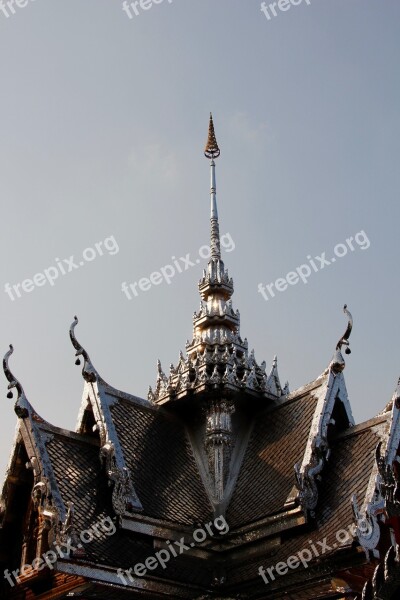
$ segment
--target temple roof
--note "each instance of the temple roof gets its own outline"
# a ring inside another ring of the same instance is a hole
[[[34,536],[45,535],[40,544],[76,542],[80,534],[106,518],[115,530],[111,535],[101,531],[90,544],[77,546],[71,554],[58,559],[55,571],[69,577],[66,598],[84,591],[84,598],[144,598],[243,599],[282,598],[296,600],[333,597],[366,587],[370,599],[384,584],[390,587],[398,575],[391,548],[400,543],[400,505],[398,460],[400,439],[400,382],[384,412],[361,426],[354,423],[344,377],[343,345],[349,355],[349,339],[354,321],[345,304],[347,326],[326,369],[314,381],[290,393],[287,385],[281,388],[276,357],[268,374],[265,361],[259,365],[240,333],[240,316],[232,307],[233,283],[221,258],[214,161],[220,153],[211,116],[205,154],[211,161],[210,259],[199,284],[201,307],[193,318],[193,339],[167,377],[159,362],[156,386],[145,399],[117,389],[103,379],[76,335],[78,320],[75,316],[69,331],[78,366],[82,364],[83,395],[75,433],[51,425],[37,414],[9,365],[13,347],[4,355],[3,367],[19,421],[16,439],[0,500],[0,564],[14,569],[33,532],[22,531],[26,523],[37,523]],[[208,535],[199,543],[189,545],[185,554],[174,557],[166,570],[159,566],[145,576],[122,582],[120,574],[173,542],[191,539],[195,531],[208,526]],[[285,563],[289,557],[318,546],[324,539],[330,548],[312,556],[307,567],[264,582],[259,568]],[[52,573],[39,574],[34,568],[23,582],[30,594],[41,577],[50,583]],[[376,578],[385,556],[391,561],[385,581]],[[347,541],[338,543],[339,530],[353,530]],[[226,531],[216,528],[217,519],[224,519]]]

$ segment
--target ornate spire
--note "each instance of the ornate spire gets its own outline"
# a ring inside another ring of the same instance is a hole
[[[330,365],[331,370],[335,373],[338,373],[344,370],[345,366],[345,362],[341,352],[341,349],[343,345],[347,346],[345,351],[346,355],[351,353],[349,346],[349,338],[352,330],[353,324],[353,319],[351,313],[347,310],[347,306],[345,303],[343,310],[343,312],[347,315],[348,319],[348,324],[345,332],[339,340],[337,344],[335,353]]]
[[[152,403],[161,404],[197,393],[216,394],[220,400],[225,392],[230,396],[245,391],[252,396],[274,398],[279,397],[284,393],[281,388],[275,365],[269,377],[269,386],[264,362],[260,367],[256,361],[253,352],[249,353],[247,339],[242,339],[240,333],[240,312],[233,309],[231,298],[234,290],[233,283],[221,258],[218,214],[216,196],[215,159],[221,154],[217,143],[212,118],[210,114],[209,133],[204,155],[211,160],[211,235],[210,258],[199,284],[201,300],[199,312],[195,312],[193,319],[193,340],[186,343],[187,359],[181,354],[177,367],[171,366],[169,376],[164,373],[158,363],[158,374],[155,390],[149,389],[148,398]]]
[[[211,204],[211,215],[210,213],[211,229],[210,243],[211,253],[211,259],[216,260],[221,260],[219,224],[216,195],[216,186],[215,165],[214,158],[217,158],[221,154],[216,139],[212,116],[210,112],[210,118],[208,138],[204,154],[207,158],[211,159],[210,165],[211,169],[211,184],[210,188]]]
[[[211,187],[210,191],[211,201],[210,228],[210,258],[207,268],[203,273],[203,277],[199,284],[200,295],[204,301],[216,295],[216,288],[218,288],[219,294],[225,301],[229,300],[233,293],[233,281],[229,278],[227,270],[225,271],[224,263],[221,259],[220,238],[217,203],[216,194],[215,159],[221,154],[216,140],[213,122],[211,113],[208,138],[204,153],[206,157],[211,159],[210,165],[211,169]]]

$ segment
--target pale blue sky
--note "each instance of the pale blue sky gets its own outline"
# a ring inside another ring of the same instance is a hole
[[[77,334],[102,376],[114,386],[143,397],[155,382],[157,357],[167,370],[192,334],[192,312],[198,308],[197,284],[203,263],[129,300],[121,291],[122,282],[136,282],[171,262],[171,256],[195,255],[208,240],[209,214],[209,167],[202,154],[207,132],[208,113],[212,109],[222,157],[216,162],[221,233],[230,233],[237,247],[224,258],[235,283],[234,306],[241,310],[241,331],[260,362],[278,356],[282,382],[288,379],[292,390],[317,377],[327,365],[347,324],[341,308],[346,301],[354,316],[354,326],[345,377],[356,421],[372,417],[388,403],[400,373],[399,275],[399,33],[400,4],[394,0],[316,0],[295,6],[267,21],[257,0],[175,0],[157,5],[129,21],[119,0],[34,0],[8,19],[0,12],[1,94],[0,174],[2,216],[0,298],[2,320],[0,348],[3,354],[12,342],[16,349],[10,363],[36,410],[51,423],[74,429],[83,383],[67,333],[75,312],[80,316]],[[325,250],[329,259],[334,247],[364,229],[371,244],[367,250],[359,247],[334,263],[266,302],[257,290],[258,283],[269,284]],[[5,283],[17,284],[55,264],[55,258],[66,259],[113,235],[120,252],[102,256],[83,266],[12,301],[4,290]],[[4,377],[1,384],[0,471],[4,471],[16,420]]]

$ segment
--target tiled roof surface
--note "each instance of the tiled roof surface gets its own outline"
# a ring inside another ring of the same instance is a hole
[[[121,401],[111,407],[113,419],[124,454],[127,465],[130,470],[133,484],[144,509],[144,514],[169,521],[189,525],[198,522],[208,522],[212,516],[212,509],[199,474],[193,454],[183,426],[180,422],[158,410],[147,409],[126,401]]]
[[[211,521],[211,510],[184,427],[179,420],[164,411],[119,398],[111,407],[112,417],[135,488],[143,506],[143,515],[188,526]],[[316,405],[318,386],[304,388],[277,407],[267,410],[258,416],[248,445],[232,500],[227,512],[227,521],[232,529],[281,511],[294,485],[294,464],[302,461]],[[278,597],[271,587],[265,585],[258,573],[258,566],[270,567],[310,546],[309,539],[315,544],[325,538],[330,546],[337,542],[335,535],[339,529],[348,528],[354,521],[351,505],[352,494],[356,493],[360,504],[364,498],[374,461],[374,451],[379,439],[371,426],[359,426],[331,440],[331,456],[323,471],[315,522],[307,530],[303,527],[282,536],[282,544],[270,554],[226,566],[228,591],[241,584],[252,581],[252,588],[268,597]],[[71,500],[75,507],[75,527],[78,535],[113,514],[111,499],[112,490],[99,458],[99,444],[95,438],[63,431],[44,423],[42,427],[48,441],[46,446],[64,504]],[[127,569],[155,554],[151,538],[133,532],[119,530],[114,536],[103,535],[84,545],[85,556],[74,559],[79,563]],[[209,562],[184,554],[171,561],[165,570],[160,568],[152,572],[155,577],[209,588],[213,577]],[[297,599],[296,593],[290,590],[290,598]]]
[[[64,504],[71,500],[75,507],[75,526],[78,536],[114,514],[111,505],[111,491],[99,459],[99,447],[90,440],[76,434],[66,435],[55,430],[51,441],[47,443],[47,449]],[[86,554],[75,561],[125,569],[133,567],[138,563],[155,554],[152,539],[126,531],[119,530],[113,535],[95,536],[92,542],[83,545]],[[212,576],[208,566],[190,556],[183,555],[171,560],[166,570],[160,568],[151,572],[155,576],[161,576],[166,579],[181,581],[199,585],[209,585]],[[153,471],[153,482],[156,496],[158,491],[157,481],[158,473]],[[171,443],[168,447],[177,450],[177,446]]]
[[[255,521],[281,510],[295,483],[294,465],[302,461],[317,401],[312,389],[301,397],[290,400],[274,410],[265,412],[258,417],[255,424],[240,472],[232,500],[227,510],[227,521],[233,527]]]
[[[338,548],[340,544],[336,538],[337,532],[342,529],[348,529],[354,522],[354,517],[352,511],[351,498],[354,492],[361,503],[364,499],[375,457],[374,450],[380,438],[369,428],[358,432],[341,437],[332,443],[332,452],[329,460],[322,474],[322,480],[319,485],[320,494],[316,514],[316,522],[318,529],[314,526],[311,530],[303,531],[297,535],[292,535],[272,554],[266,558],[257,560],[235,568],[230,571],[228,579],[230,584],[258,578],[260,585],[264,585],[257,568],[262,564],[266,568],[271,567],[306,548],[310,549],[309,539],[321,550],[321,546],[316,543],[325,539],[327,544],[333,548],[334,543]],[[269,589],[265,586],[266,595]]]

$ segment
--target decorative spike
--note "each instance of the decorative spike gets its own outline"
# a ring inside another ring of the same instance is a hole
[[[214,159],[220,156],[220,150],[218,146],[215,134],[213,120],[212,115],[210,112],[209,128],[208,133],[208,137],[204,152],[205,156],[210,159]]]

